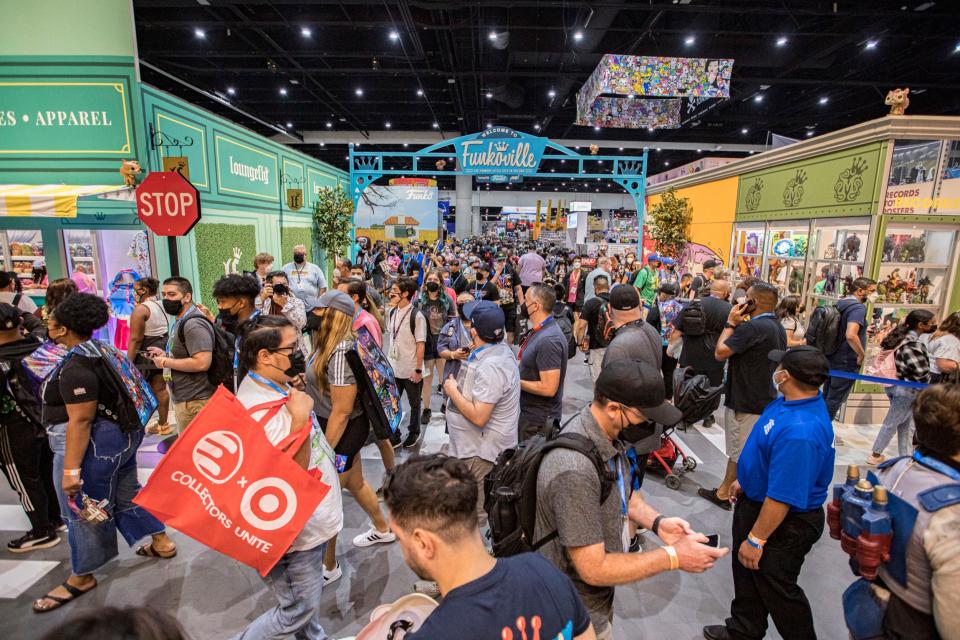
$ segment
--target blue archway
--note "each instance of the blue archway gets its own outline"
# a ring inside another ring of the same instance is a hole
[[[350,190],[355,210],[366,187],[383,177],[432,177],[442,175],[470,175],[484,178],[493,183],[504,183],[527,178],[554,179],[607,180],[620,185],[633,199],[636,206],[638,229],[643,229],[644,214],[647,150],[640,156],[601,155],[583,154],[545,138],[533,136],[505,127],[492,127],[480,132],[443,141],[413,152],[357,151],[352,143],[349,148]],[[385,161],[403,162],[409,166],[399,169],[385,168]],[[452,168],[437,167],[436,162],[455,157]],[[571,171],[567,164],[572,161],[576,170]],[[637,243],[642,245],[642,232]],[[545,163],[550,170],[544,170]]]

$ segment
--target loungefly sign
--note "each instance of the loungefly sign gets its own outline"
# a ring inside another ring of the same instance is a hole
[[[470,175],[505,176],[513,176],[536,173],[538,169],[548,139],[523,134],[506,127],[493,127],[473,136],[464,138],[455,143],[457,154],[459,172]]]

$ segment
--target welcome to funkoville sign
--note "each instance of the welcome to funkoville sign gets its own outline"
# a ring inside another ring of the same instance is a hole
[[[26,81],[22,82],[0,82],[0,154],[52,154],[121,155],[131,153],[131,123],[128,118],[129,97],[124,84],[119,82],[91,82],[77,81],[61,82]]]
[[[521,133],[506,127],[493,127],[477,134],[458,139],[455,145],[458,163],[458,170],[463,174],[489,176],[493,182],[507,182],[513,177],[536,173],[548,139]]]

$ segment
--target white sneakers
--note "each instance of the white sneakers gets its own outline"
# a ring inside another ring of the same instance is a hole
[[[324,589],[330,584],[342,578],[343,574],[342,568],[340,566],[338,562],[333,570],[329,571],[325,568],[323,570],[323,587]]]
[[[382,532],[378,531],[374,525],[368,531],[357,536],[353,540],[354,546],[362,548],[371,546],[382,543],[390,543],[396,541],[396,536],[392,531]]]

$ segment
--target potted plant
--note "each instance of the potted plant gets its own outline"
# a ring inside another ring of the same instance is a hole
[[[321,260],[329,282],[333,267],[338,258],[346,254],[350,247],[354,207],[352,201],[339,183],[334,187],[323,187],[319,190],[318,197],[314,205],[313,220],[314,242],[321,252]]]

